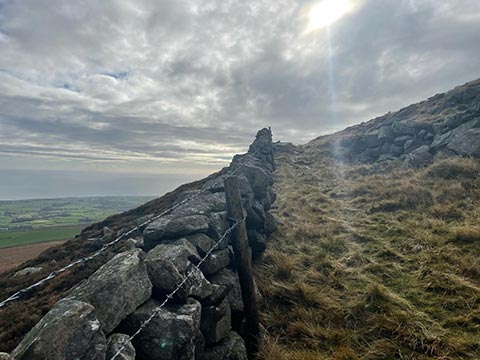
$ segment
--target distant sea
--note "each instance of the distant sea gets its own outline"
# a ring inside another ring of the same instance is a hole
[[[0,200],[13,200],[43,198],[76,197],[91,196],[160,196],[185,183],[202,178],[202,176],[194,175],[147,174],[125,173],[92,172],[84,171],[52,171],[9,170],[0,172]]]

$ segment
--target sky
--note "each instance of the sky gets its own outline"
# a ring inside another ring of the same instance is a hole
[[[258,129],[271,125],[275,139],[301,143],[400,108],[480,77],[480,0],[325,0],[321,1],[265,0],[76,0],[0,0],[0,199],[98,195],[159,195],[185,182],[200,178],[227,165],[233,154],[245,152]]]

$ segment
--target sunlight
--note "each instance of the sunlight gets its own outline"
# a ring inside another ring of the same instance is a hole
[[[312,7],[308,15],[310,21],[308,25],[307,31],[311,31],[327,27],[339,19],[353,7],[349,0],[323,0]]]

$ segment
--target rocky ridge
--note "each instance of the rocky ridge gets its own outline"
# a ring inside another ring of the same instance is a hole
[[[154,319],[124,350],[118,358],[147,360],[164,359],[245,360],[246,352],[242,337],[243,306],[237,274],[228,237],[222,241],[199,270],[194,267],[230,226],[227,215],[223,179],[234,172],[241,180],[241,193],[247,217],[248,239],[255,259],[265,251],[267,236],[275,230],[277,222],[269,212],[276,196],[272,189],[273,181],[272,173],[275,168],[273,156],[272,135],[270,129],[261,129],[246,154],[235,156],[229,167],[209,178],[204,187],[205,191],[193,200],[181,204],[167,215],[149,224],[127,241],[131,249],[115,256],[89,277],[74,288],[50,310],[24,338],[10,355],[16,360],[102,359],[110,359],[129,336],[133,334],[186,275],[193,271],[193,275]],[[195,190],[177,194],[177,203],[200,190]]]
[[[480,157],[480,144],[478,140],[480,135],[480,78],[442,94],[438,94],[422,102],[411,105],[396,112],[391,112],[367,122],[351,127],[332,135],[323,136],[316,139],[303,147],[307,151],[330,151],[338,160],[353,163],[363,163],[390,160],[401,160],[405,166],[420,167],[429,165],[436,156],[443,155],[449,156],[454,155]]]

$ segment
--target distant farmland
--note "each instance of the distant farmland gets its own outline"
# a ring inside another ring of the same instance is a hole
[[[138,197],[96,197],[76,198],[42,199],[11,201],[0,201],[0,248],[12,247],[57,240],[62,240],[72,238],[88,225],[101,220],[111,215],[134,208],[148,201],[154,197]]]

